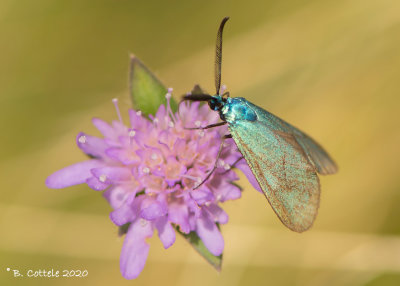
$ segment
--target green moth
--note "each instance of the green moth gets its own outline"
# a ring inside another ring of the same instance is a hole
[[[222,32],[228,17],[222,20],[218,31],[217,38],[215,68],[215,78],[216,94],[212,95],[201,93],[191,94],[184,96],[184,100],[201,101],[207,101],[211,109],[218,112],[222,122],[204,127],[202,129],[210,128],[228,124],[230,134],[225,138],[232,138],[249,166],[259,185],[273,209],[282,223],[290,229],[297,232],[303,232],[311,227],[316,217],[320,199],[320,182],[317,174],[327,175],[337,173],[337,167],[335,163],[324,149],[310,137],[295,127],[267,111],[253,104],[244,98],[230,98],[228,91],[220,95],[222,48]]]

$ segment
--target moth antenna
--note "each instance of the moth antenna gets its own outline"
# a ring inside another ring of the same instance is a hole
[[[219,28],[217,35],[216,46],[215,69],[215,80],[216,94],[218,95],[220,94],[221,76],[222,53],[222,39],[223,29],[226,22],[228,21],[229,17],[225,17],[222,21]]]
[[[182,100],[199,101],[208,101],[212,99],[213,97],[211,95],[207,94],[187,94],[182,97]]]

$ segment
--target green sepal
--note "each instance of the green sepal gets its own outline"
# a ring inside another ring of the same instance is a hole
[[[130,59],[130,63],[129,86],[131,98],[133,105],[136,110],[140,110],[143,114],[148,115],[150,114],[155,115],[160,105],[167,103],[165,96],[167,92],[167,89],[155,75],[135,56],[131,54]],[[173,112],[177,112],[178,105],[172,97],[170,100],[170,105]]]
[[[177,228],[179,227],[175,227],[176,231],[184,237],[202,257],[214,267],[217,271],[221,271],[222,262],[223,254],[216,256],[211,253],[210,252],[206,247],[196,232],[193,231],[188,234],[183,233]]]
[[[192,95],[199,94],[203,94],[204,92],[202,88],[201,89],[200,85],[196,84],[193,88],[191,92]]]
[[[236,183],[232,182],[230,182],[230,184],[236,187],[242,192],[243,192],[243,188]]]
[[[128,231],[129,227],[131,223],[127,223],[123,225],[118,227],[118,236],[122,236],[126,234]]]

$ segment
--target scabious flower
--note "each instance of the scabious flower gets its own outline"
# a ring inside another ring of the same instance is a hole
[[[161,105],[155,116],[144,117],[140,111],[129,110],[129,122],[128,127],[123,123],[116,98],[113,100],[119,120],[109,123],[97,118],[93,118],[93,123],[103,136],[103,138],[96,137],[80,132],[76,139],[78,147],[91,158],[58,171],[47,178],[46,185],[51,188],[62,188],[77,184],[86,183],[91,188],[97,191],[105,190],[104,195],[113,209],[110,215],[111,219],[118,227],[130,223],[123,245],[120,260],[120,267],[123,276],[128,279],[137,278],[144,266],[150,249],[145,238],[152,237],[155,228],[164,247],[169,248],[175,241],[175,232],[174,227],[178,227],[181,232],[186,234],[195,231],[209,251],[216,256],[222,254],[225,242],[217,225],[228,223],[228,216],[219,204],[226,201],[241,198],[241,190],[231,183],[239,178],[232,170],[233,165],[242,157],[232,139],[225,140],[215,169],[209,178],[200,187],[196,188],[213,169],[223,136],[228,133],[226,126],[204,130],[189,130],[190,127],[199,127],[218,122],[218,114],[210,110],[208,106],[197,103],[182,102],[177,112],[173,113],[170,106],[171,88],[167,94],[167,106]],[[251,178],[251,173],[246,164],[242,162],[238,165]]]

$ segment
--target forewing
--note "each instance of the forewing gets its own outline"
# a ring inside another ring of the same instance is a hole
[[[319,180],[314,165],[309,161],[308,157],[302,147],[297,141],[294,135],[284,131],[279,124],[272,121],[238,121],[229,125],[230,132],[241,153],[242,153],[270,204],[281,221],[290,229],[297,232],[301,232],[310,228],[317,214],[319,204],[320,190]]]
[[[292,131],[297,141],[305,152],[310,160],[313,164],[319,173],[323,175],[333,174],[337,172],[337,165],[325,150],[316,142],[310,137],[301,131],[287,123]]]
[[[337,172],[337,166],[333,160],[325,150],[316,142],[310,137],[295,127],[276,116],[253,104],[247,101],[247,105],[256,112],[260,123],[263,123],[274,129],[280,130],[290,134],[294,135],[297,142],[305,152],[309,160],[316,169],[318,173],[323,174],[321,175],[333,174]]]

